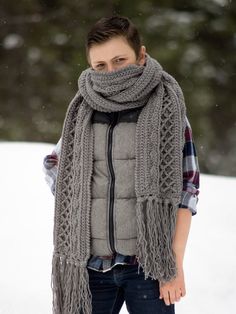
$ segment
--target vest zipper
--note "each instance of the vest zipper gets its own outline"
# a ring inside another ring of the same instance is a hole
[[[113,220],[114,212],[114,197],[115,177],[114,170],[112,162],[112,149],[113,131],[118,119],[119,112],[114,112],[114,115],[112,120],[109,126],[108,133],[108,151],[107,149],[108,155],[108,167],[110,174],[111,180],[109,186],[109,195],[108,202],[109,200],[108,209],[109,220],[108,218],[109,224],[109,230],[108,241],[110,246],[110,250],[114,253],[117,251],[115,251],[114,236],[114,218]]]

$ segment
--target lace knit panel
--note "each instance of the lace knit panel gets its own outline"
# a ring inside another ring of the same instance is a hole
[[[64,162],[61,166],[61,173],[58,172],[57,182],[60,175],[63,179],[58,187],[60,190],[59,199],[61,211],[60,215],[55,215],[55,229],[57,229],[57,233],[58,235],[56,248],[60,251],[66,254],[70,251],[71,237],[71,203],[73,192],[73,172],[71,171],[74,151],[74,142],[75,128],[77,117],[78,110],[78,106],[73,116],[70,130],[67,130],[68,138],[66,139],[68,146],[63,150],[62,148],[62,152],[64,155]],[[54,230],[55,235],[56,230]]]
[[[160,175],[159,179],[160,193],[162,196],[171,197],[179,195],[179,188],[176,183],[180,180],[181,170],[181,159],[174,158],[173,156],[176,156],[176,151],[181,148],[181,142],[176,135],[177,130],[178,126],[177,109],[172,102],[170,97],[165,89],[163,100],[161,118],[160,144],[160,156],[162,156],[160,163]]]

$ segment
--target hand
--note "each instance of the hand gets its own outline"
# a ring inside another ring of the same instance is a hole
[[[183,267],[178,267],[178,271],[177,276],[176,278],[168,282],[164,283],[160,283],[160,288],[159,286],[160,294],[160,299],[164,299],[165,304],[167,305],[174,304],[177,300],[177,302],[180,301],[180,298],[185,296],[186,294],[185,286],[184,275]]]

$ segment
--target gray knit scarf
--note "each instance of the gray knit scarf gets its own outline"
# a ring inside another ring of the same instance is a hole
[[[62,145],[58,168],[55,197],[54,240],[54,248],[52,269],[53,313],[58,314],[92,314],[91,292],[89,288],[89,279],[86,266],[90,255],[91,219],[91,181],[93,170],[94,135],[91,120],[91,116],[94,110],[110,112],[143,106],[136,125],[135,152],[136,156],[135,179],[137,230],[137,259],[145,274],[145,280],[148,276],[154,279],[163,282],[173,279],[177,273],[175,257],[172,247],[176,221],[176,215],[182,191],[182,153],[184,142],[185,118],[185,105],[182,90],[174,78],[162,69],[161,65],[146,53],[146,64],[142,66],[133,64],[112,72],[96,72],[91,67],[82,72],[78,82],[79,90],[69,105],[64,122],[62,134]]]

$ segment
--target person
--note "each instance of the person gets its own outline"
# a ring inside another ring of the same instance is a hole
[[[81,73],[78,82],[78,91],[68,106],[60,139],[51,153],[44,158],[43,162],[46,179],[55,197],[54,246],[52,269],[53,310],[55,314],[98,313],[118,313],[125,301],[128,312],[134,314],[175,313],[175,305],[186,293],[183,262],[192,216],[196,215],[199,190],[199,167],[190,124],[187,117],[183,93],[177,81],[163,69],[159,62],[147,53],[145,46],[141,44],[139,32],[129,18],[122,16],[103,17],[95,23],[88,33],[86,43],[86,53],[89,67]]]

